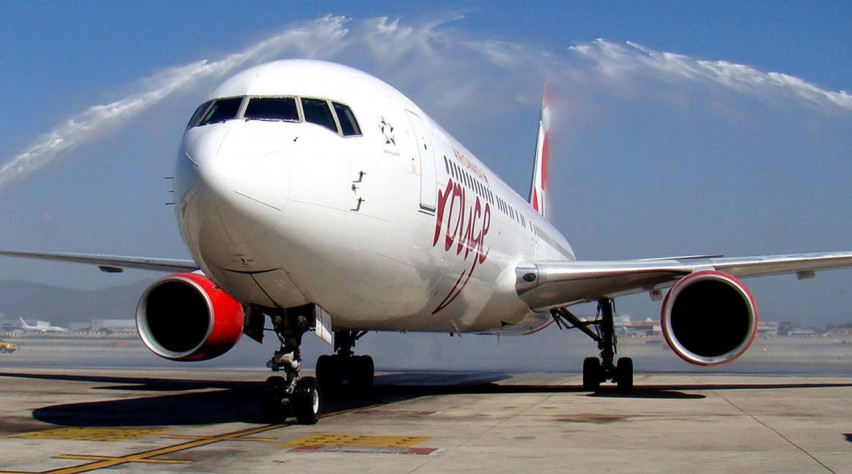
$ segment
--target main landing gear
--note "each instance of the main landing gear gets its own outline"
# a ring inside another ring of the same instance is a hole
[[[348,383],[350,388],[365,389],[372,385],[374,377],[374,363],[372,357],[365,355],[355,356],[352,350],[357,340],[367,333],[367,331],[334,331],[334,342],[335,354],[329,355],[323,355],[318,358],[316,366],[316,375],[322,388],[333,389],[340,387],[345,379]]]
[[[275,372],[283,372],[283,376],[270,376],[265,383],[262,404],[265,417],[272,422],[280,422],[287,418],[288,414],[294,416],[299,424],[314,424],[319,420],[321,411],[321,391],[317,380],[312,377],[298,377],[301,364],[300,347],[303,334],[310,328],[311,322],[309,314],[302,307],[286,310],[279,314],[272,315],[273,328],[281,343],[280,348],[268,362],[267,366]]]
[[[598,303],[598,318],[594,321],[585,321],[578,318],[565,308],[556,308],[551,310],[551,314],[561,329],[564,325],[569,328],[576,327],[596,341],[600,350],[600,358],[593,357],[585,358],[583,366],[583,386],[584,390],[597,391],[600,387],[601,383],[607,381],[614,381],[620,391],[631,391],[633,387],[633,363],[632,359],[625,357],[618,359],[617,364],[614,364],[617,347],[617,340],[614,327],[614,301],[610,299],[600,299]],[[588,326],[595,326],[598,331],[592,331]]]

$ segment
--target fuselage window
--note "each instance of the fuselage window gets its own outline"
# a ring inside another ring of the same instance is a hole
[[[342,132],[343,136],[351,136],[362,135],[358,124],[352,111],[348,106],[334,102],[333,107],[336,113]]]
[[[313,123],[328,128],[336,133],[338,132],[336,123],[326,100],[318,99],[308,99],[302,98],[302,103],[306,122]]]
[[[299,117],[295,98],[272,98],[256,97],[250,99],[244,115],[244,119],[277,120],[299,122]]]
[[[206,111],[199,122],[199,126],[227,121],[236,118],[240,108],[243,98],[237,98],[217,99]]]

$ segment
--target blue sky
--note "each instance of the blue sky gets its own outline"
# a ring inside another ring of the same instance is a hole
[[[745,255],[852,249],[852,98],[843,90],[852,90],[852,4],[840,1],[788,2],[535,2],[522,8],[491,2],[311,2],[32,2],[7,3],[0,21],[0,51],[4,72],[0,77],[6,113],[0,116],[0,168],[19,159],[34,166],[26,172],[0,171],[0,235],[0,248],[186,257],[170,207],[165,207],[175,151],[186,120],[202,97],[223,78],[262,60],[304,56],[328,59],[364,69],[404,91],[523,195],[527,190],[541,89],[545,80],[553,84],[556,116],[552,192],[553,220],[573,244],[580,258],[605,259],[710,253]],[[852,321],[852,271],[821,273],[816,280],[797,282],[792,276],[749,280],[765,318],[828,322]],[[72,287],[101,287],[154,276],[139,272],[105,276],[90,268],[3,260],[0,278],[21,278]],[[657,317],[658,306],[639,296],[620,301],[619,309],[639,317]]]

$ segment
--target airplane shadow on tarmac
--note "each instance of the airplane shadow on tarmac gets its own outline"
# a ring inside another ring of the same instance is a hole
[[[32,414],[36,420],[54,425],[78,427],[116,427],[214,424],[235,422],[267,424],[259,407],[263,385],[262,381],[236,381],[107,376],[84,374],[0,373],[0,377],[10,377],[83,382],[109,385],[92,387],[92,390],[124,392],[117,398],[89,402],[62,404],[35,409]],[[327,413],[361,409],[426,396],[468,394],[585,393],[580,385],[543,385],[499,383],[510,378],[509,374],[500,373],[436,372],[402,372],[378,375],[372,388],[360,391],[326,391],[323,395],[323,411]],[[726,390],[761,389],[771,390],[830,387],[852,387],[852,383],[726,384],[697,384],[637,385],[632,392],[619,392],[613,387],[605,387],[587,396],[658,399],[702,399],[707,396],[699,392]]]

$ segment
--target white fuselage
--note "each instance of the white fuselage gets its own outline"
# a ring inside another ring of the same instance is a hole
[[[65,333],[69,329],[51,325],[48,321],[37,320],[35,325],[29,325],[23,318],[19,318],[21,324],[21,328],[25,331],[43,333]]]
[[[193,257],[212,280],[241,302],[269,308],[287,308],[315,302],[331,315],[334,330],[483,331],[512,327],[527,331],[542,325],[550,316],[535,313],[517,296],[515,267],[528,260],[575,259],[566,239],[483,164],[401,93],[370,75],[341,66],[317,61],[280,61],[251,69],[222,84],[208,99],[244,98],[234,118],[188,127],[178,156],[176,178],[177,212],[181,233]],[[361,130],[355,134],[338,131],[305,120],[308,98],[349,106]],[[257,120],[243,117],[251,98],[296,98],[300,120]]]

